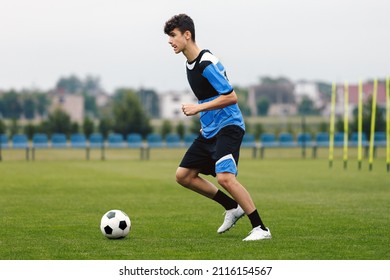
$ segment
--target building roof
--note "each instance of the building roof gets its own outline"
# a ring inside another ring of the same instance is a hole
[[[358,104],[359,85],[355,84],[348,85],[349,104]],[[377,93],[377,103],[380,104],[386,104],[386,86],[385,82],[378,82]],[[363,84],[363,102],[364,102],[373,94],[374,86],[373,82],[366,82],[364,83]],[[339,100],[343,98],[344,89],[344,85],[339,84],[338,86],[337,84],[337,93],[339,96]]]

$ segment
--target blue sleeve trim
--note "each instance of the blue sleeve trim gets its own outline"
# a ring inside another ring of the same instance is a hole
[[[214,64],[210,63],[204,70],[202,75],[207,79],[214,88],[219,94],[228,94],[232,92],[233,91],[233,87],[231,86],[224,73],[224,68],[221,63]]]

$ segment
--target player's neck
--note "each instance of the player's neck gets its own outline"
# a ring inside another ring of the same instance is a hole
[[[183,50],[183,53],[185,57],[186,57],[188,62],[191,62],[195,60],[198,56],[201,51],[202,50],[198,47],[196,43],[192,43],[187,45],[185,50]]]

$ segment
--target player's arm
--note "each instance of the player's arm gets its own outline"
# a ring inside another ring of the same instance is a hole
[[[220,95],[216,98],[208,102],[206,102],[199,104],[183,104],[182,107],[183,113],[188,116],[194,115],[200,112],[219,109],[226,107],[230,105],[236,104],[238,100],[237,96],[234,90],[231,93],[223,95]]]
[[[238,101],[237,96],[227,78],[223,65],[219,63],[217,59],[213,56],[207,53],[203,56],[207,56],[210,60],[205,60],[204,65],[203,75],[210,83],[219,94],[218,97],[210,101],[199,104],[183,104],[182,109],[184,114],[188,116],[190,115],[194,115],[200,112],[220,109],[237,103]]]

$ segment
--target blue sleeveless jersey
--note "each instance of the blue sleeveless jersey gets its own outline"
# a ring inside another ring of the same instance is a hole
[[[202,50],[198,57],[193,62],[187,62],[187,77],[190,85],[195,95],[198,99],[199,104],[210,101],[216,98],[220,95],[226,95],[233,92],[233,88],[227,78],[225,68],[217,58],[207,50]],[[237,103],[221,109],[206,111],[200,113],[200,119],[202,131],[202,135],[206,138],[211,138],[215,136],[220,129],[228,125],[236,125],[245,130],[245,124],[240,110]]]

